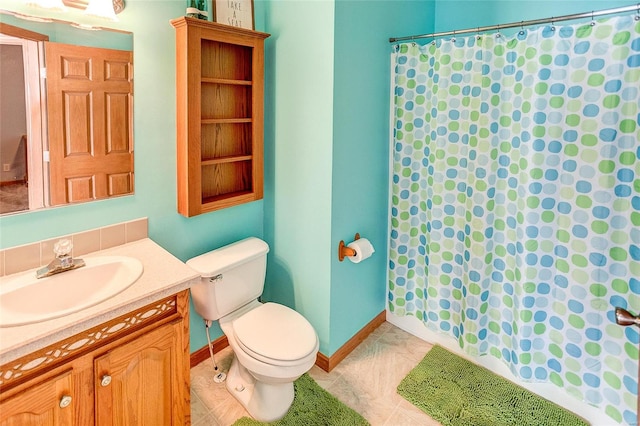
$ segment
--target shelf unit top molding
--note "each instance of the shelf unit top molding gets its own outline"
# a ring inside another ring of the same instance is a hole
[[[268,38],[270,34],[253,30],[221,24],[220,23],[183,16],[184,17],[177,18],[170,21],[171,25],[177,28],[187,25],[191,27],[198,27],[209,30],[210,29],[215,29],[218,31],[225,32],[236,35],[241,34],[252,37],[264,39]]]

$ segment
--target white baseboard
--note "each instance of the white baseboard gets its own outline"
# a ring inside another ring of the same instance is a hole
[[[618,426],[617,422],[605,414],[603,410],[588,404],[568,394],[561,388],[551,383],[539,383],[525,382],[514,376],[506,365],[501,361],[493,356],[471,357],[462,351],[457,342],[453,337],[443,334],[436,333],[429,329],[416,317],[410,316],[399,317],[387,310],[386,320],[392,324],[432,344],[438,344],[453,353],[482,366],[532,392],[563,407],[588,421],[594,426]]]

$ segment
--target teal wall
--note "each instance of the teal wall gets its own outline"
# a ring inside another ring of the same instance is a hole
[[[331,215],[331,298],[329,316],[331,323],[331,344],[326,353],[332,354],[385,308],[388,237],[389,162],[390,60],[392,48],[388,38],[433,31],[435,1],[366,1],[336,0],[335,20],[333,110],[333,155]],[[376,249],[372,257],[358,264],[349,261],[339,262],[337,252],[339,241],[351,242],[356,232],[369,239]]]
[[[332,117],[334,1],[271,1],[268,6],[266,28],[272,35],[267,41],[265,167],[265,236],[271,247],[267,271],[267,284],[263,299],[276,301],[295,308],[312,323],[318,334],[323,352],[329,347],[330,261],[331,205]]]
[[[387,38],[406,32],[432,29],[433,2],[365,1],[338,1],[271,1],[267,9],[266,28],[272,35],[267,41],[267,60],[265,237],[271,245],[265,298],[292,306],[311,321],[319,335],[321,353],[330,356],[385,308],[388,180],[389,63],[391,48]],[[356,232],[370,239],[377,249],[373,257],[359,264],[338,261],[337,249],[340,239],[350,242]]]

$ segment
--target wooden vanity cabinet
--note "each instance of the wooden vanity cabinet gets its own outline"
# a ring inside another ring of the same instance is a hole
[[[268,34],[192,18],[183,17],[170,21],[176,30],[177,140],[177,173],[178,213],[188,217],[256,200],[263,198],[264,68],[264,41]]]
[[[45,380],[34,379],[27,389],[13,397],[2,401],[0,405],[0,426],[46,426],[73,425],[74,413],[72,405],[73,397],[76,393],[73,389],[70,370]]]
[[[188,310],[188,291],[183,291],[100,325],[0,367],[0,426],[71,425],[190,425]]]
[[[180,416],[180,407],[173,405],[174,387],[184,381],[184,373],[180,368],[176,368],[179,356],[178,350],[179,344],[178,340],[180,324],[175,323],[162,326],[130,342],[116,348],[95,360],[96,425],[158,425],[185,424],[177,421],[172,424],[172,419]],[[137,396],[134,400],[122,395]]]

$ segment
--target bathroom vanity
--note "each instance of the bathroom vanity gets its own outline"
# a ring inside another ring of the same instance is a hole
[[[198,276],[195,272],[147,238],[103,251],[98,254],[136,257],[143,263],[144,271],[138,280],[125,290],[104,302],[64,317],[27,325],[0,328],[0,425],[133,425],[137,424],[178,425],[190,424],[189,369],[189,313],[188,290]]]

